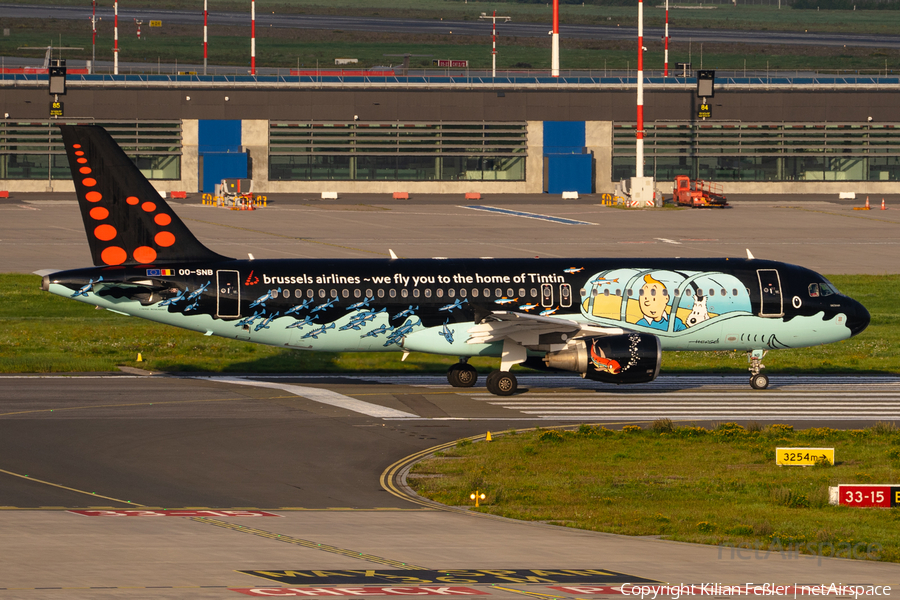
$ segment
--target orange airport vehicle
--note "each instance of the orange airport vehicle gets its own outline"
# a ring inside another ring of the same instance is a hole
[[[678,175],[675,179],[675,187],[673,191],[674,202],[679,205],[701,208],[710,207],[723,208],[728,205],[721,185],[701,180],[691,181],[688,176]]]

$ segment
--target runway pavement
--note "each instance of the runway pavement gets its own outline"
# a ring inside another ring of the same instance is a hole
[[[771,200],[735,201],[733,208],[722,210],[669,209],[647,212],[602,207],[597,196],[572,201],[549,195],[484,197],[476,206],[500,208],[520,214],[485,212],[458,197],[416,198],[409,201],[390,201],[386,195],[357,195],[334,202],[302,194],[273,200],[268,208],[252,212],[224,210],[200,205],[197,197],[171,205],[203,243],[223,255],[241,257],[251,253],[257,258],[338,258],[387,257],[391,248],[399,257],[593,257],[745,257],[748,248],[755,257],[799,264],[825,274],[864,273],[875,274],[896,272],[900,250],[900,204],[893,197],[886,199],[889,210],[853,211],[853,204],[831,201],[831,197],[778,198]],[[72,195],[16,195],[9,202],[0,201],[0,272],[31,272],[41,269],[68,269],[91,264],[79,211]]]
[[[578,378],[524,376],[525,393],[511,398],[486,397],[483,388],[455,390],[435,376],[171,377],[98,374],[85,376],[0,376],[0,532],[0,598],[222,598],[251,592],[281,596],[302,585],[302,595],[333,596],[338,582],[354,585],[350,596],[424,593],[449,586],[505,599],[529,595],[559,598],[615,597],[622,594],[599,586],[646,581],[692,584],[799,583],[863,583],[900,585],[900,565],[718,547],[703,547],[658,540],[607,535],[423,506],[409,500],[398,459],[484,432],[578,420],[618,425],[645,421],[691,406],[691,417],[712,418],[730,404],[754,407],[734,418],[783,421],[785,410],[804,410],[807,423],[864,425],[875,419],[896,418],[900,377],[779,377],[768,392],[749,394],[743,377],[663,377],[630,393],[603,386],[593,392]],[[463,568],[469,575],[428,572]]]
[[[458,587],[494,597],[597,598],[622,595],[601,585],[652,580],[679,583],[864,583],[900,585],[898,565],[700,546],[592,533],[536,523],[526,524],[421,506],[404,495],[402,472],[389,469],[407,457],[459,439],[512,428],[593,422],[612,426],[668,418],[699,422],[730,420],[863,427],[880,420],[900,420],[900,377],[773,377],[769,391],[751,391],[745,375],[662,377],[653,383],[629,388],[596,385],[574,376],[521,376],[520,394],[506,399],[488,395],[481,386],[461,391],[437,376],[230,376],[226,378],[149,376],[118,374],[0,376],[0,598],[237,598],[258,587],[268,596],[290,594],[300,580],[321,589],[305,595],[411,595]],[[747,247],[758,257],[798,263],[825,273],[880,273],[897,271],[899,211],[853,211],[851,205],[820,199],[739,202],[725,211],[666,210],[647,213],[604,208],[589,199],[573,202],[545,196],[484,198],[480,203],[512,212],[485,212],[448,197],[405,202],[358,196],[331,203],[300,195],[251,213],[220,210],[186,202],[173,205],[199,239],[220,253],[261,257],[386,257],[389,247],[402,256],[744,256]],[[75,199],[59,196],[17,196],[0,204],[0,272],[29,272],[42,268],[72,268],[91,264]],[[542,570],[543,575],[506,574],[488,584],[488,574],[426,573],[449,569]],[[384,575],[417,567],[420,577],[386,591]],[[130,517],[71,513],[67,509],[146,511]],[[363,574],[352,592],[333,591],[349,570]],[[162,508],[218,511],[156,516]],[[268,517],[222,511],[268,509]]]

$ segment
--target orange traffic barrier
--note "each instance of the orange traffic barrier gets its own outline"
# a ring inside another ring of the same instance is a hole
[[[393,195],[393,199],[401,199],[408,200],[409,196],[408,192],[394,192]]]
[[[0,191],[0,198],[9,198],[9,192],[7,191]]]
[[[468,200],[479,200],[482,198],[481,197],[480,193],[476,192],[470,192],[465,194],[465,199]]]
[[[867,195],[865,205],[864,207],[854,207],[853,210],[870,210],[869,198]]]
[[[173,199],[186,199],[186,192],[184,191],[172,191],[169,196]]]

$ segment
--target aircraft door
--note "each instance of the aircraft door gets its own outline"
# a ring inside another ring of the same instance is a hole
[[[217,272],[217,317],[240,317],[240,275],[238,271],[233,271],[221,270]]]
[[[784,314],[779,272],[774,269],[761,269],[757,271],[760,286],[761,298],[761,307],[759,316],[764,317],[780,317]]]
[[[541,303],[543,307],[552,307],[554,304],[554,299],[553,288],[552,284],[545,283],[541,285]]]

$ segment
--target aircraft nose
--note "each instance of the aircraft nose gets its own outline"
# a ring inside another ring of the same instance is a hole
[[[870,315],[866,308],[860,303],[852,299],[849,307],[848,305],[847,326],[851,332],[851,336],[854,336],[866,329],[870,322]]]

